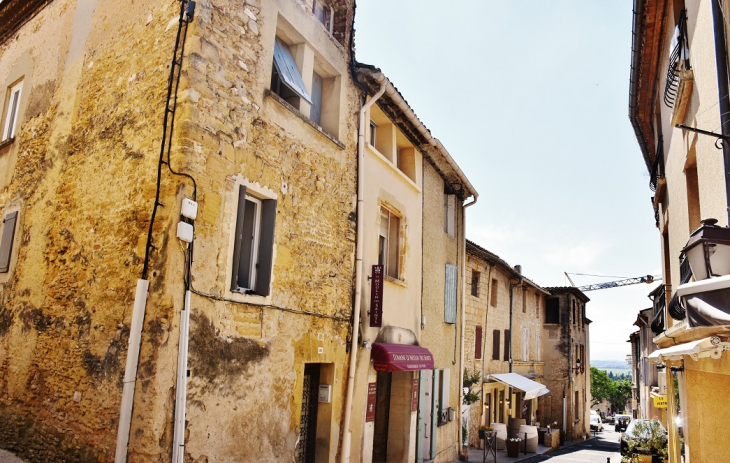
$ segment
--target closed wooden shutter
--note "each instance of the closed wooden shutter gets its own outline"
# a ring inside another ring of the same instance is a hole
[[[495,360],[499,360],[500,358],[500,330],[493,330],[493,344],[492,359]]]
[[[505,330],[504,347],[504,360],[509,362],[510,358],[510,330]]]
[[[0,273],[5,273],[9,272],[11,258],[18,212],[16,211],[6,215],[3,221],[3,227],[2,240],[0,243]]]
[[[454,265],[446,264],[445,271],[445,298],[444,321],[450,324],[456,324],[457,291],[457,267]]]
[[[260,238],[256,276],[255,289],[256,294],[267,297],[270,293],[270,288],[273,259],[273,252],[275,233],[275,228],[277,209],[277,201],[272,199],[262,201],[262,212],[261,221]]]
[[[475,332],[475,353],[474,358],[477,359],[481,359],[482,355],[481,356],[482,348],[482,328],[481,326],[477,326]]]
[[[490,296],[490,305],[494,307],[498,306],[497,305],[498,297],[498,280],[496,279],[492,279],[491,283]]]

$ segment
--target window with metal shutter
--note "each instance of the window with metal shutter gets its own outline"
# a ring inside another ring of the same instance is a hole
[[[493,330],[493,342],[492,359],[495,360],[499,360],[500,358],[500,330]]]
[[[457,291],[457,266],[450,264],[446,264],[445,269],[445,298],[444,321],[450,324],[456,324]]]
[[[509,362],[510,358],[510,330],[505,330],[504,347],[504,360]]]
[[[481,359],[482,345],[482,328],[481,326],[477,326],[475,330],[475,354],[474,358],[477,359]]]
[[[275,40],[274,57],[274,65],[282,82],[291,90],[312,105],[312,99],[306,89],[299,70],[296,65],[291,53],[287,45],[282,40],[277,37]]]
[[[18,211],[7,214],[3,221],[3,227],[2,240],[0,243],[0,273],[5,273],[9,272],[11,258],[14,239],[14,235],[17,219]]]

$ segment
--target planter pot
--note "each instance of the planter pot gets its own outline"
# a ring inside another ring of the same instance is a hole
[[[484,430],[478,430],[479,438],[481,439],[485,439],[486,437],[486,431]]]
[[[506,442],[506,446],[508,457],[513,458],[514,458],[518,457],[521,441],[513,441],[507,440]]]
[[[652,463],[652,456],[650,455],[639,454],[635,456],[639,457],[638,458],[640,463]]]

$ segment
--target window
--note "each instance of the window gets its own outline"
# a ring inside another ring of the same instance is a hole
[[[322,105],[323,78],[318,74],[314,71],[312,81],[312,92],[311,96],[312,102],[312,106],[310,110],[310,119],[318,125],[321,125]]]
[[[536,318],[540,319],[540,297],[539,293],[536,293],[535,296],[535,306],[536,308],[535,312]]]
[[[577,322],[576,317],[576,304],[574,299],[572,302],[572,319],[571,323],[575,324]]]
[[[477,270],[472,270],[471,289],[471,295],[478,298],[479,296],[479,286],[480,272],[476,271]]]
[[[522,331],[522,358],[525,362],[529,360],[529,328],[523,326]]]
[[[552,324],[560,324],[559,299],[557,298],[550,298],[546,300],[546,312],[545,323]]]
[[[523,286],[521,290],[522,296],[522,312],[525,313],[526,313],[526,308],[527,298],[526,300],[527,292],[526,290]]]
[[[369,144],[374,147],[376,146],[376,136],[378,127],[376,123],[374,121],[370,120],[369,129],[370,129],[369,138]]]
[[[2,240],[0,242],[0,273],[5,273],[9,272],[13,245],[18,212],[18,211],[7,214],[3,220]]]
[[[456,196],[453,194],[445,194],[444,210],[445,212],[445,223],[444,227],[445,231],[450,238],[454,238],[455,234],[455,218]]]
[[[536,335],[536,360],[539,361],[541,360],[541,346],[540,333],[540,329],[537,329],[535,333]]]
[[[333,22],[332,19],[333,15],[332,8],[325,3],[321,0],[313,0],[313,12],[315,16],[324,26],[329,33],[332,33]]]
[[[385,275],[397,279],[399,278],[399,238],[400,220],[398,216],[385,207],[381,207],[378,264],[384,266],[385,271]]]
[[[438,413],[437,426],[446,425],[449,421],[450,395],[450,369],[442,369],[437,371],[439,376],[438,385],[439,397],[438,408]]]
[[[7,103],[5,107],[5,118],[3,128],[3,141],[13,138],[15,136],[15,132],[22,89],[23,85],[23,80],[15,84],[9,88],[7,96]]]
[[[579,399],[580,393],[579,391],[575,391],[575,402],[574,411],[575,415],[574,417],[575,421],[579,421],[580,417],[580,404]]]
[[[446,264],[445,273],[445,301],[444,322],[451,324],[456,324],[456,319],[457,293],[458,274],[456,265]]]
[[[492,356],[492,360],[499,360],[500,358],[500,330],[493,330],[493,341]]]
[[[482,357],[481,353],[482,351],[482,327],[478,325],[475,329],[475,353],[474,358],[477,359],[481,359]]]
[[[270,294],[270,288],[277,201],[272,199],[260,199],[248,194],[245,186],[240,186],[234,244],[233,267],[231,289],[233,291],[266,296]]]
[[[511,357],[511,349],[510,330],[505,330],[504,333],[504,359],[505,361],[509,361]]]
[[[297,109],[299,109],[299,97],[312,104],[312,99],[307,91],[300,72],[296,64],[289,48],[278,36],[275,41],[274,58],[274,62],[272,74],[271,91],[278,95]]]
[[[491,281],[490,298],[490,304],[491,306],[495,307],[497,306],[498,296],[498,283],[497,279],[492,279]]]
[[[669,108],[673,107],[676,99],[679,88],[680,71],[687,71],[691,69],[690,65],[686,21],[686,10],[682,9],[679,13],[679,16],[672,39],[664,95],[664,102]]]

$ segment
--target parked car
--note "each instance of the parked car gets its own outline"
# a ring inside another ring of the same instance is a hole
[[[606,416],[602,421],[607,424],[614,425],[615,423],[615,419],[614,415],[609,415],[611,414],[607,415]]]
[[[626,430],[632,419],[631,415],[619,414],[614,415],[614,424],[615,422],[614,428],[616,432],[622,432]]]
[[[596,415],[591,415],[590,418],[590,430],[593,431],[603,431],[604,429],[600,416]]]
[[[629,452],[627,440],[641,438],[650,439],[652,433],[650,425],[658,426],[658,430],[660,434],[659,438],[662,439],[665,448],[667,444],[667,432],[659,421],[655,419],[654,420],[646,419],[637,419],[631,421],[625,431],[621,434],[620,441],[620,451],[622,455],[627,455]],[[643,427],[644,431],[640,434],[636,432],[636,426],[640,423],[647,425],[646,427]]]

